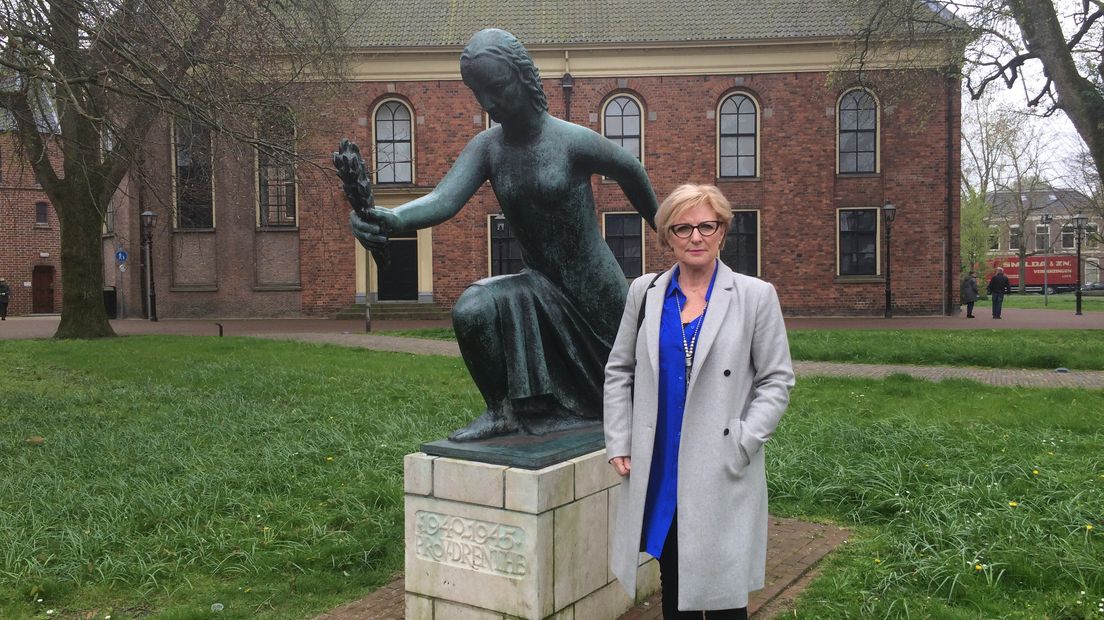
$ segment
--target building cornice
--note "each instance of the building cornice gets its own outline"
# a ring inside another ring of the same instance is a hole
[[[844,66],[852,47],[839,39],[788,39],[748,41],[706,41],[640,44],[585,44],[533,45],[527,47],[543,77],[557,77],[568,72],[578,78],[630,77],[809,72],[826,72],[836,70]],[[435,46],[431,47],[382,47],[351,50],[348,57],[348,76],[354,81],[460,80],[458,57],[462,46]],[[909,58],[910,68],[935,68],[948,64],[938,53],[939,45],[932,45],[925,54],[923,48],[896,50],[892,57],[868,59],[864,68],[877,70],[899,66],[898,58]]]

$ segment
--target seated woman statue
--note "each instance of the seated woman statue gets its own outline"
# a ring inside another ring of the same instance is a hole
[[[657,202],[644,168],[629,152],[591,130],[550,116],[538,71],[525,47],[512,35],[496,28],[476,32],[461,55],[461,76],[484,110],[500,125],[481,132],[470,141],[433,192],[392,210],[372,208],[370,187],[355,145],[347,145],[333,158],[354,208],[350,218],[354,235],[364,247],[376,253],[385,248],[391,231],[411,231],[440,224],[456,214],[488,179],[522,251],[525,268],[518,274],[481,279],[465,290],[452,309],[453,323],[462,356],[486,403],[486,411],[466,427],[454,432],[449,439],[461,441],[518,433],[542,434],[602,420],[604,367],[617,332],[627,292],[627,280],[599,230],[590,180],[597,173],[616,181],[637,211],[653,228]]]

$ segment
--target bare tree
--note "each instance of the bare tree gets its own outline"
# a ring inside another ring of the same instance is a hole
[[[100,337],[113,335],[102,304],[101,224],[124,176],[138,173],[145,138],[161,117],[170,116],[196,123],[240,143],[261,146],[256,130],[259,121],[300,108],[311,86],[338,75],[335,26],[341,22],[329,0],[237,2],[222,0],[0,0],[0,106],[14,118],[19,145],[58,215],[61,232],[63,311],[56,337]]]
[[[1104,21],[1104,2],[1097,0],[976,0],[969,2],[922,0],[856,0],[860,22],[857,28],[858,47],[847,63],[849,69],[861,72],[886,65],[902,68],[940,64],[960,71],[970,97],[977,100],[996,86],[1022,88],[1027,105],[1049,115],[1060,109],[1069,117],[1086,146],[1098,174],[1104,171]],[[1025,79],[1025,74],[1042,73],[1039,83]],[[955,54],[965,48],[965,54]]]

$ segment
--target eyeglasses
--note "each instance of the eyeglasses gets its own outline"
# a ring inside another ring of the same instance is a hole
[[[704,237],[709,237],[716,233],[722,226],[722,222],[718,221],[705,221],[696,225],[684,224],[673,225],[669,229],[676,237],[685,239],[691,237],[695,229]]]

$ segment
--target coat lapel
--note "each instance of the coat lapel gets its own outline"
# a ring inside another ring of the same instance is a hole
[[[674,268],[668,270],[656,280],[654,287],[645,291],[645,299],[646,313],[643,328],[645,333],[648,356],[652,366],[653,376],[658,376],[659,368],[659,334],[664,298],[664,294],[670,283]]]
[[[732,272],[723,262],[718,261],[716,281],[708,303],[702,331],[698,339],[698,348],[695,352],[689,388],[686,396],[688,400],[699,378],[699,371],[724,325],[725,319],[734,298],[734,288]]]

